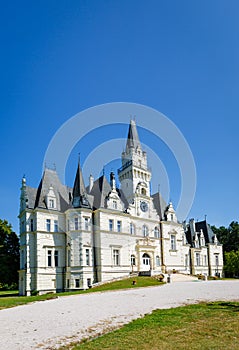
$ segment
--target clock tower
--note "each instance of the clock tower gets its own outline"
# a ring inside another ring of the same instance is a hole
[[[125,151],[122,154],[122,167],[118,170],[118,174],[121,185],[121,188],[125,196],[130,204],[133,204],[136,199],[139,203],[139,208],[142,213],[146,213],[148,209],[150,197],[150,187],[151,173],[147,165],[147,155],[145,151],[143,151],[140,143],[137,130],[135,121],[131,119],[129,127],[128,134]]]

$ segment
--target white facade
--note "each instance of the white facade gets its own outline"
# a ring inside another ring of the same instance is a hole
[[[80,166],[78,168],[73,189],[61,184],[55,170],[46,169],[37,190],[26,185],[25,177],[22,182],[20,212],[19,216],[20,224],[20,242],[21,258],[19,276],[20,294],[28,295],[36,291],[40,293],[90,288],[94,283],[127,276],[133,273],[148,274],[170,273],[174,270],[184,273],[219,275],[223,271],[222,248],[206,222],[195,223],[191,220],[188,226],[178,222],[172,203],[166,204],[159,193],[152,195],[150,191],[151,174],[147,164],[147,154],[142,149],[139,141],[135,122],[131,121],[125,150],[122,154],[122,167],[117,171],[121,186],[120,190],[116,188],[115,175],[111,173],[109,183],[104,175],[95,181],[90,175],[89,187],[85,188]]]

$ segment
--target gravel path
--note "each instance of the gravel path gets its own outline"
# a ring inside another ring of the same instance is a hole
[[[55,349],[61,345],[110,330],[152,311],[151,310],[175,307],[181,305],[195,303],[199,301],[234,300],[239,300],[239,281],[200,281],[196,282],[174,282],[163,286],[155,287],[140,288],[110,292],[102,292],[62,297],[53,300],[34,303],[0,311],[0,349],[22,350],[23,349]]]

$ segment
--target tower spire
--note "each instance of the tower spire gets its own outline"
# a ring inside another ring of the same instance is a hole
[[[75,208],[84,207],[90,207],[87,197],[84,181],[80,165],[80,161],[78,158],[78,165],[75,179],[74,183],[73,192],[73,205]]]
[[[131,148],[141,147],[141,146],[138,135],[136,124],[135,120],[132,120],[131,118],[128,133],[128,134],[126,146],[126,152]]]

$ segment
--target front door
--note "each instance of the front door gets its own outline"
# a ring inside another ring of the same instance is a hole
[[[142,265],[143,271],[149,271],[151,267],[151,261],[150,256],[146,253],[144,253],[142,257]]]

